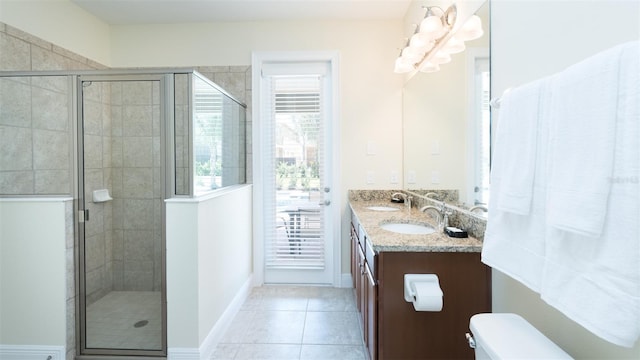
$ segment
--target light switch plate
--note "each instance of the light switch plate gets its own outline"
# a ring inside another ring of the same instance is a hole
[[[434,140],[431,147],[431,154],[434,155],[439,155],[440,153],[440,145],[438,140]]]
[[[376,153],[376,147],[374,142],[372,141],[368,141],[367,144],[367,155],[375,155]]]
[[[416,172],[414,170],[410,170],[408,173],[408,177],[407,182],[410,184],[415,184],[416,182]]]
[[[434,184],[439,184],[440,182],[440,175],[439,171],[432,171],[431,174],[431,183]]]

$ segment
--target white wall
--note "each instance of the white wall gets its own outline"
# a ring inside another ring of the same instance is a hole
[[[491,11],[491,42],[492,90],[493,96],[500,94],[508,87],[515,86],[558,72],[570,65],[598,52],[623,42],[640,39],[640,1],[507,1],[493,0]],[[542,301],[538,295],[512,279],[494,270],[493,281],[493,312],[512,312],[520,314],[575,358],[611,359],[616,358],[640,358],[640,343],[631,349],[615,346],[593,335]]]
[[[79,54],[107,66],[111,64],[110,43],[110,26],[67,0],[0,0],[0,21],[61,47]]]
[[[201,199],[167,200],[167,290],[168,348],[201,349],[213,329],[222,318],[225,311],[231,306],[235,296],[250,279],[252,272],[251,201],[252,185],[235,187],[213,197]]]
[[[31,350],[44,346],[56,346],[64,348],[66,344],[67,317],[66,286],[66,207],[65,203],[72,198],[60,198],[38,199],[0,199],[0,345],[29,345]]]

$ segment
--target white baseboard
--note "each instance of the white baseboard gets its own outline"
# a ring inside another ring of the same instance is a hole
[[[65,360],[66,356],[66,351],[64,346],[50,346],[28,345],[0,345],[0,359],[13,360]]]
[[[201,344],[199,348],[168,348],[168,360],[207,360],[211,358],[218,344],[231,324],[234,318],[241,308],[245,301],[248,297],[253,287],[253,275],[250,275],[225,310],[221,316],[211,329],[207,336]]]
[[[167,359],[174,360],[201,360],[199,349],[195,348],[168,348],[167,355]]]
[[[218,344],[222,338],[249,295],[253,286],[253,275],[250,275],[248,279],[247,279],[219,319],[215,324],[201,345],[200,348],[201,359],[206,360],[211,358]]]

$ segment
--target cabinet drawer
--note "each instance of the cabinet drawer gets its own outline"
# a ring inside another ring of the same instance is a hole
[[[376,255],[373,249],[370,239],[366,236],[365,235],[364,248],[365,256],[366,260],[371,272],[371,277],[372,275],[374,282],[377,278],[376,269]]]

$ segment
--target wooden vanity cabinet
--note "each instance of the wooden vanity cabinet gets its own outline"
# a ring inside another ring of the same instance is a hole
[[[378,360],[474,359],[473,349],[469,348],[465,335],[468,330],[469,320],[475,313],[491,312],[491,269],[480,262],[480,253],[468,252],[383,252],[375,254],[373,258],[367,254],[366,234],[359,228],[356,219],[352,219],[351,239],[352,243],[352,260],[351,267],[360,322],[369,359]],[[404,300],[404,275],[409,273],[424,274],[428,273],[438,275],[440,284],[444,294],[442,312],[416,312],[412,304]]]
[[[469,320],[475,313],[491,312],[491,275],[490,268],[480,262],[480,253],[450,252],[383,252],[378,254],[377,264],[378,286],[378,359],[474,359],[474,351],[468,346],[465,334],[468,330]],[[429,273],[438,275],[443,294],[443,310],[438,312],[415,311],[412,304],[404,301],[404,275],[408,273]]]

